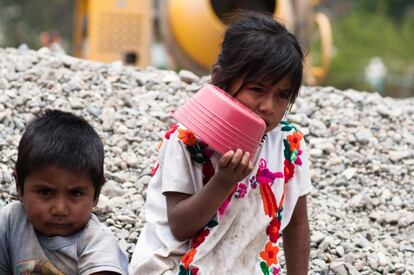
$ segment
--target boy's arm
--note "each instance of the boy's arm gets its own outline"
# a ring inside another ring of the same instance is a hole
[[[167,206],[168,222],[172,233],[177,239],[183,241],[193,237],[201,229],[215,216],[217,211],[224,201],[231,193],[235,187],[236,183],[246,177],[253,170],[253,165],[249,158],[248,153],[243,153],[239,148],[236,152],[230,151],[224,154],[220,161],[218,170],[212,178],[208,182],[201,191],[193,195],[174,192],[165,192]]]
[[[287,269],[287,274],[302,275],[308,275],[310,248],[310,232],[307,211],[307,203],[306,196],[299,197],[289,223],[283,231],[283,246],[285,254]]]
[[[10,257],[9,259],[9,254],[7,240],[7,234],[6,229],[7,221],[7,217],[4,210],[4,208],[2,212],[0,208],[0,274],[8,274],[11,272],[8,268]]]
[[[124,253],[120,249],[116,238],[110,230],[109,228],[99,222],[96,217],[91,217],[91,220],[85,228],[78,242],[78,255],[79,259],[77,264],[79,274],[127,274],[128,264],[128,259]]]

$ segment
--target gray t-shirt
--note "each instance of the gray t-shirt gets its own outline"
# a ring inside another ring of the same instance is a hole
[[[110,271],[122,274],[127,274],[128,264],[128,260],[125,254],[121,250],[112,232],[98,220],[93,213],[89,221],[83,230],[71,236],[65,237],[47,237],[36,232],[28,221],[21,202],[13,202],[8,205],[0,209],[0,275],[19,274],[49,274],[53,275],[74,274],[89,274],[102,271]]]

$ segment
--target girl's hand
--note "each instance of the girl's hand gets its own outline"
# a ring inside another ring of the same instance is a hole
[[[234,153],[232,150],[225,153],[221,158],[219,162],[219,166],[216,175],[220,182],[224,182],[232,185],[240,181],[246,177],[252,172],[253,168],[253,163],[249,159],[249,152],[244,152],[240,149],[237,149]]]

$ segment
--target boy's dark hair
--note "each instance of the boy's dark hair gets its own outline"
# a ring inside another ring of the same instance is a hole
[[[289,109],[293,104],[299,91],[302,82],[304,54],[297,38],[272,16],[268,14],[246,11],[242,11],[234,16],[235,20],[229,25],[224,36],[220,53],[217,61],[213,68],[213,76],[212,83],[226,90],[237,77],[245,76],[244,83],[254,80],[260,80],[269,81],[273,84],[275,84],[287,76],[291,77],[292,85],[291,95],[289,99]]]
[[[86,120],[71,113],[57,110],[46,110],[36,115],[28,124],[19,143],[17,161],[15,167],[15,174],[17,186],[23,195],[24,189],[24,182],[26,177],[36,169],[49,165],[55,165],[61,168],[72,169],[88,175],[93,183],[95,188],[95,193],[94,198],[97,199],[105,181],[103,163],[104,165],[104,151],[102,142],[95,130]]]

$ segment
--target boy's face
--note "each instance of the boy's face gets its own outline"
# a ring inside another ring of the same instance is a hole
[[[90,217],[92,209],[97,204],[98,199],[94,200],[95,188],[89,176],[72,170],[60,168],[52,165],[48,165],[41,169],[37,169],[27,176],[24,183],[24,194],[19,190],[20,199],[23,204],[28,219],[36,230],[47,236],[68,236],[73,234],[82,229],[86,224]]]
[[[233,82],[228,89],[228,93],[234,96],[239,101],[259,115],[266,123],[266,132],[270,131],[278,125],[283,118],[287,109],[291,92],[291,82],[290,78],[286,77],[275,84],[264,81],[252,82],[243,83],[245,79],[241,77]]]

